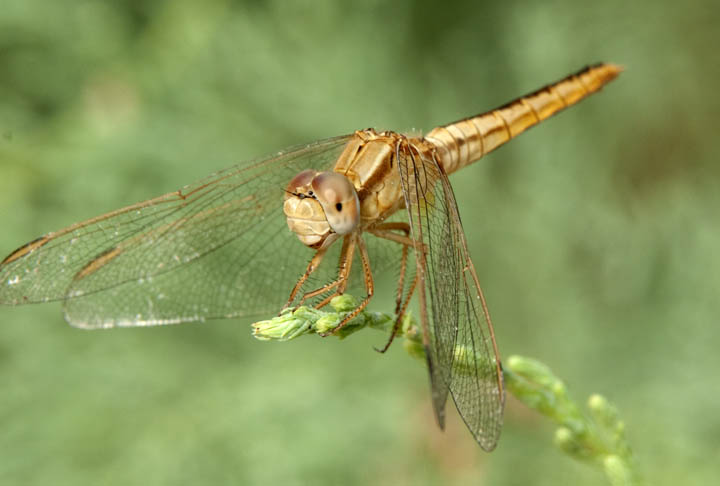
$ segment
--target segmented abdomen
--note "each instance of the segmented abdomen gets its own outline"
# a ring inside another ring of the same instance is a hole
[[[486,154],[515,137],[527,129],[548,118],[559,111],[575,104],[586,97],[598,91],[606,84],[619,75],[623,68],[612,64],[598,64],[586,68],[559,81],[513,101],[497,109],[443,126],[435,128],[426,135],[425,139],[436,147],[444,170],[449,174],[479,159]]]

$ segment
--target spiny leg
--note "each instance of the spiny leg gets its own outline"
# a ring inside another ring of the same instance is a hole
[[[315,305],[318,310],[326,305],[335,297],[343,294],[346,288],[352,266],[354,253],[356,245],[356,241],[352,235],[347,235],[344,240],[339,262],[338,278],[331,283],[315,291],[311,292],[312,296],[318,295],[326,292],[334,288],[337,289],[333,293],[325,297],[322,301]]]
[[[389,348],[397,335],[400,329],[405,312],[418,282],[418,275],[415,276],[408,291],[407,297],[404,302],[404,305],[402,306],[400,311],[396,313],[396,318],[389,338],[385,345],[381,348],[374,348],[377,352],[381,353],[385,353]]]
[[[397,289],[396,296],[396,300],[395,315],[398,316],[400,315],[400,311],[402,307],[402,301],[407,265],[408,250],[408,246],[404,245],[403,244],[401,254],[401,262],[400,275],[398,279]]]
[[[306,300],[325,293],[337,287],[339,288],[335,292],[328,296],[315,306],[318,309],[328,304],[332,298],[343,293],[347,283],[352,265],[353,258],[356,244],[355,240],[352,234],[344,237],[340,255],[338,275],[338,278],[332,282],[312,291],[305,293],[301,299],[299,305],[305,302]]]
[[[361,302],[353,311],[347,314],[335,328],[328,332],[319,334],[324,337],[325,337],[336,333],[355,317],[366,307],[374,293],[374,283],[371,270],[369,258],[365,244],[365,243],[361,236],[358,234],[353,238],[357,245],[363,271],[366,290],[367,293],[365,298]]]
[[[381,224],[368,231],[376,236],[385,239],[396,242],[402,245],[401,265],[396,296],[396,303],[395,314],[398,316],[402,306],[402,298],[407,265],[408,249],[412,244],[409,237],[410,231],[409,224],[404,222],[392,222]],[[398,230],[404,233],[404,237],[392,232],[392,230]]]
[[[383,348],[375,348],[375,350],[381,353],[385,353],[389,348],[400,329],[405,312],[409,304],[418,280],[417,274],[412,282],[403,304],[403,296],[404,282],[407,269],[407,264],[408,248],[417,246],[413,242],[409,237],[410,231],[410,227],[408,223],[400,222],[383,223],[369,231],[378,237],[394,241],[402,245],[401,267],[396,298],[396,307],[395,312],[396,318],[389,338]],[[406,234],[404,236],[394,233],[390,230],[400,230]]]
[[[309,263],[304,274],[299,279],[291,292],[287,302],[283,307],[283,310],[289,307],[295,299],[297,294],[309,277],[319,266],[326,252],[326,249],[322,249],[317,251]]]
[[[298,305],[302,305],[305,301],[309,299],[325,293],[337,287],[337,286],[343,281],[339,279],[332,282],[314,290],[308,292],[304,294],[300,301]],[[339,294],[337,291],[332,294],[324,299],[319,303],[313,306],[318,309],[328,304],[331,299]]]
[[[416,274],[408,290],[407,296],[402,307],[401,308],[399,313],[402,317],[404,315],[410,302],[412,296],[416,288],[418,282],[418,278],[417,274]]]
[[[414,245],[413,241],[409,237],[394,233],[382,227],[382,224],[377,227],[367,231],[371,233],[378,237],[392,241],[408,247],[413,247]]]

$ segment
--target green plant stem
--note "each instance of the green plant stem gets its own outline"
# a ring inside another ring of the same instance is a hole
[[[597,466],[603,470],[612,486],[638,486],[641,482],[632,453],[625,436],[625,424],[620,419],[616,408],[603,395],[592,394],[586,403],[589,413],[583,413],[580,406],[569,397],[565,384],[553,374],[549,367],[536,360],[520,356],[510,356],[504,363],[504,376],[507,390],[524,404],[546,416],[557,424],[554,441],[559,448],[573,458]],[[323,334],[335,329],[347,314],[356,308],[358,300],[346,294],[333,298],[330,303],[331,311],[324,311],[302,306],[292,310],[286,310],[273,319],[253,323],[253,336],[261,340],[289,341],[303,335],[315,333]],[[395,321],[393,317],[383,313],[363,311],[333,335],[342,339],[366,327],[390,333]],[[424,360],[425,355],[421,334],[412,316],[408,313],[403,319],[398,334],[403,339],[403,346],[411,356]],[[467,355],[468,349],[455,349],[455,360]]]

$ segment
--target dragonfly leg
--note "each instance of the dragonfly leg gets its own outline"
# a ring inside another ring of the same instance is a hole
[[[369,231],[376,236],[396,242],[402,245],[402,250],[400,274],[396,297],[396,307],[395,312],[396,318],[389,339],[382,348],[374,348],[381,353],[385,353],[389,348],[400,329],[401,323],[408,305],[410,301],[418,280],[416,275],[411,284],[405,299],[403,299],[403,294],[407,265],[408,248],[415,246],[409,237],[410,231],[409,223],[399,222],[392,222],[379,225]],[[404,236],[391,231],[398,230],[403,232]]]
[[[338,266],[339,270],[337,280],[312,293],[315,295],[323,293],[335,287],[336,291],[326,297],[315,306],[319,309],[325,306],[335,297],[343,294],[346,288],[352,266],[354,253],[356,246],[355,236],[351,235],[347,235],[344,239]]]
[[[418,241],[412,239],[407,235],[402,235],[389,231],[393,229],[398,230],[403,230],[399,225],[407,226],[409,232],[409,225],[406,223],[387,223],[388,225],[392,225],[392,228],[386,228],[384,224],[379,225],[367,231],[381,238],[387,239],[409,247],[413,248],[417,251],[422,251],[426,254],[428,249],[427,246]]]
[[[410,231],[409,224],[402,222],[392,222],[381,224],[368,231],[376,236],[396,242],[402,245],[401,265],[396,296],[396,303],[395,314],[398,316],[403,306],[403,294],[407,265],[408,249],[412,244],[409,237]],[[392,230],[398,230],[403,232],[404,236],[392,232]]]
[[[367,295],[353,311],[347,314],[335,328],[328,332],[319,334],[323,337],[335,334],[362,311],[366,307],[374,293],[374,283],[371,270],[369,257],[367,251],[364,241],[359,234],[355,236],[349,236],[345,238],[353,238],[358,248],[363,271]],[[348,273],[345,277],[345,282],[343,282],[336,293],[341,294],[347,283]]]
[[[402,324],[402,320],[413,293],[418,283],[418,275],[415,275],[408,291],[408,293],[403,305],[397,313],[396,311],[396,318],[389,338],[383,348],[373,348],[380,353],[384,353],[388,350],[398,333]]]
[[[296,298],[297,294],[309,277],[319,266],[326,252],[326,249],[322,249],[317,251],[309,263],[304,274],[300,278],[291,292],[287,302],[283,307],[282,311],[290,306]]]
[[[401,263],[400,274],[398,279],[396,296],[396,300],[395,315],[399,317],[403,304],[403,294],[405,279],[407,268],[408,247],[406,245],[402,245],[401,258]]]
[[[351,234],[344,237],[339,264],[338,278],[334,281],[314,290],[304,293],[297,306],[302,305],[307,300],[327,292],[333,289],[338,288],[335,292],[318,303],[315,307],[320,308],[328,304],[333,297],[340,294],[344,291],[349,274],[351,269],[353,256],[355,249],[355,241]]]

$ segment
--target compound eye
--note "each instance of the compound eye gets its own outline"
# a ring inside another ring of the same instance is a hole
[[[318,173],[312,170],[304,170],[296,175],[290,182],[286,188],[286,199],[294,194],[302,194],[312,196],[312,194],[308,194],[308,190],[311,186],[313,179]]]
[[[321,172],[314,177],[311,185],[315,195],[323,208],[327,220],[334,232],[342,235],[349,233],[356,228],[360,220],[359,200],[355,188],[348,178],[340,174],[332,172]]]

